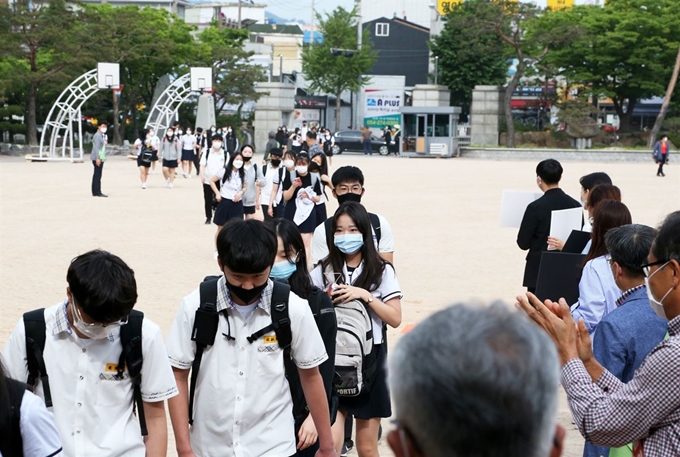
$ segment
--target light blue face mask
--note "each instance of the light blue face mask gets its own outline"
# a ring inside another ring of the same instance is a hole
[[[345,234],[341,235],[334,235],[334,244],[342,253],[347,254],[355,254],[362,248],[364,243],[362,234]]]
[[[291,262],[288,260],[283,260],[285,261],[278,262],[273,265],[270,272],[270,277],[274,279],[283,280],[288,280],[296,270],[297,268],[296,264]]]

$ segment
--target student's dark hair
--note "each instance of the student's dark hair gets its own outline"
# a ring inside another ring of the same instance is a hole
[[[139,132],[139,139],[143,141],[146,140],[147,134],[148,136],[149,130],[147,129],[141,129]]]
[[[321,159],[321,164],[319,167],[319,171],[321,175],[328,175],[328,161],[327,156],[323,153],[316,153],[318,154],[313,155],[312,159],[318,157]],[[326,183],[324,183],[324,185],[329,185]]]
[[[296,134],[299,134],[301,130],[299,127],[297,127],[294,129],[294,133]]]
[[[286,150],[284,154],[283,155],[283,160],[286,160],[287,157],[296,162],[297,158],[297,154],[291,148],[290,150]]]
[[[658,230],[657,235],[652,245],[651,252],[657,260],[669,260],[674,259],[680,262],[680,211],[676,211],[668,215]]]
[[[607,184],[612,186],[612,181],[608,174],[603,172],[595,172],[581,177],[579,181],[584,190],[590,190],[599,185]]]
[[[376,290],[381,283],[384,270],[387,263],[379,254],[374,244],[372,228],[369,215],[365,208],[361,204],[354,202],[347,202],[340,206],[336,211],[332,220],[332,234],[336,233],[339,216],[348,215],[353,221],[363,238],[363,245],[360,251],[363,264],[362,271],[358,278],[354,281],[353,285],[370,291]],[[342,272],[345,261],[345,254],[338,250],[333,241],[330,245],[329,255],[322,262],[323,270],[329,265],[334,272]]]
[[[545,184],[550,185],[558,184],[562,177],[563,169],[561,165],[557,160],[551,159],[547,159],[542,161],[537,165],[536,169],[536,173],[541,179]]]
[[[252,219],[248,220],[231,219],[224,226],[217,235],[216,244],[219,258],[223,266],[236,273],[251,274],[260,273],[273,265],[277,253],[278,243],[276,234],[272,228],[263,222]]]
[[[119,257],[103,250],[92,250],[73,259],[68,269],[67,278],[69,288],[74,300],[84,313],[95,321],[101,323],[115,322],[128,315],[135,305],[138,296],[134,271]]]
[[[332,183],[334,188],[343,183],[352,183],[359,182],[362,187],[364,186],[364,176],[361,170],[354,166],[344,166],[337,169],[333,174],[331,178]]]
[[[2,358],[0,356],[0,438],[5,442],[10,442],[12,429],[11,424],[13,413],[10,398],[9,384],[5,373],[5,369],[2,362]]]
[[[269,154],[272,155],[276,156],[281,157],[283,156],[283,152],[281,148],[272,148],[271,150],[270,148]]]
[[[196,130],[197,133],[201,133],[203,132],[203,128],[201,127],[197,127]]]
[[[266,222],[275,232],[277,236],[281,238],[286,257],[290,261],[295,263],[297,268],[288,281],[292,291],[305,300],[314,288],[308,270],[306,249],[300,232],[296,224],[289,220],[285,219],[274,219]],[[295,252],[297,257],[293,258],[289,257],[290,252]]]
[[[254,155],[255,151],[254,146],[253,146],[249,144],[244,144],[240,149],[241,154],[246,148],[250,148]]]
[[[612,200],[616,201],[621,202],[621,193],[620,189],[616,186],[607,184],[602,184],[592,188],[588,194],[587,199],[587,207],[593,209],[593,211],[597,207],[599,203],[605,200]]]
[[[108,126],[108,122],[104,121],[102,121],[98,123],[98,128],[102,126]]]
[[[316,133],[312,130],[310,130],[306,132],[306,137],[309,139],[316,139]]]
[[[298,154],[295,160],[296,164],[301,161],[306,163],[309,164],[310,160],[310,158],[308,154],[303,152],[299,154]]]
[[[593,220],[591,237],[592,241],[591,247],[584,261],[584,263],[608,253],[605,242],[605,236],[610,229],[632,223],[632,218],[628,208],[623,203],[613,200],[605,200],[595,206]]]
[[[240,157],[243,162],[243,157],[241,152],[237,152],[232,155],[231,156],[225,167],[225,174],[222,181],[224,183],[230,179],[231,179],[231,175],[233,170],[233,162],[235,161],[236,157]],[[243,183],[245,180],[245,171],[243,165],[238,171],[238,174]]]
[[[619,264],[629,277],[638,278],[644,278],[644,273],[641,267],[646,261],[656,234],[656,230],[648,226],[637,224],[629,224],[613,228],[608,231],[605,236],[605,242],[606,248],[612,260]]]

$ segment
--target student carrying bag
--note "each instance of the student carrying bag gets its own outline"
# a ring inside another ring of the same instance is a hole
[[[121,380],[126,367],[133,386],[133,410],[138,416],[142,436],[148,436],[141,392],[141,371],[143,362],[142,345],[142,333],[143,313],[133,309],[128,316],[128,323],[120,327],[120,337],[122,349],[117,368],[117,375]],[[38,382],[42,382],[45,403],[48,408],[53,406],[48,374],[43,356],[46,338],[46,328],[43,308],[24,313],[23,318],[26,337],[26,345],[27,363],[29,372],[27,383],[30,387],[35,388]]]

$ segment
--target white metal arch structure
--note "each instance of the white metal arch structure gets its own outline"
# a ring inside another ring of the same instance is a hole
[[[177,112],[182,103],[187,100],[192,93],[190,79],[190,72],[176,79],[168,86],[158,98],[152,108],[145,124],[145,129],[153,128],[158,136],[162,137],[167,129],[172,126],[174,120]]]
[[[74,80],[61,94],[52,107],[48,115],[41,134],[39,158],[45,160],[82,160],[83,156],[82,123],[81,109],[84,103],[95,93],[99,90],[97,84],[97,69],[93,69]],[[78,149],[78,154],[74,156],[74,122],[78,127],[77,135]],[[61,155],[58,150],[57,139],[62,137]],[[49,144],[45,152],[45,140],[49,133]],[[68,142],[70,152],[69,157],[65,154]]]

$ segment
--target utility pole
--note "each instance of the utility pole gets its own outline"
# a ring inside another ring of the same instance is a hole
[[[439,57],[437,56],[435,56],[435,65],[434,84],[437,85],[438,85],[438,61]]]
[[[242,0],[238,0],[238,21],[237,28],[240,29],[241,29],[242,17]]]
[[[314,37],[315,17],[315,0],[312,0],[311,5],[311,17],[310,38],[310,44],[309,42],[310,47],[312,47],[314,43]]]
[[[271,45],[270,58],[269,75],[268,82],[272,82],[273,78],[274,62],[274,48],[273,44]]]
[[[280,64],[280,82],[282,83],[284,82],[283,75],[282,67],[283,65],[283,54],[279,54]]]
[[[356,0],[357,20],[357,52],[360,52],[362,47],[363,32],[362,27],[361,4],[361,0]],[[354,123],[359,124],[359,118],[358,107],[359,103],[361,87],[357,91],[356,96],[352,102],[356,104],[352,108],[354,113],[352,127],[357,130],[358,125],[354,125]],[[359,75],[359,79],[361,79],[361,75]]]

